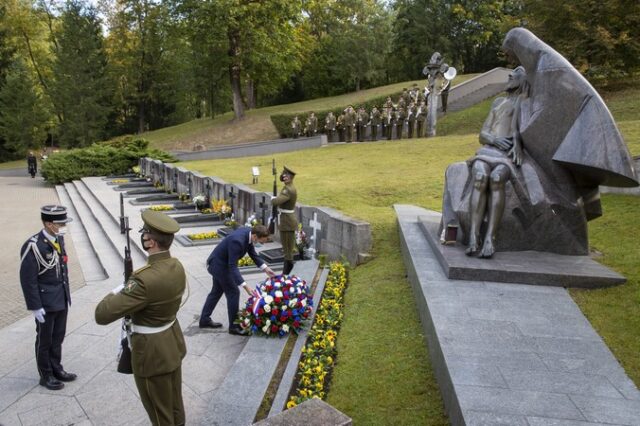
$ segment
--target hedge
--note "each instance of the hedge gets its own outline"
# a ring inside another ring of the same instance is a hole
[[[133,167],[137,165],[139,157],[151,157],[167,162],[177,161],[169,153],[155,149],[150,149],[148,140],[129,136],[95,144],[88,147],[70,150],[52,154],[42,165],[42,176],[49,182],[53,184],[59,184],[89,176],[117,175],[131,172]]]

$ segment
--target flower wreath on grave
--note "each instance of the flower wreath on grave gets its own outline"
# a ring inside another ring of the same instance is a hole
[[[309,289],[305,281],[294,275],[278,275],[269,278],[258,284],[252,295],[249,299],[236,322],[251,333],[261,334],[267,336],[284,336],[291,332],[298,334],[305,322],[311,314],[313,303],[313,299],[309,293]]]
[[[196,209],[201,210],[205,208],[206,208],[206,196],[203,194],[198,194],[192,198],[192,201],[196,208]]]

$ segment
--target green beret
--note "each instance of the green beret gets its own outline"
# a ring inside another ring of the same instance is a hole
[[[283,171],[293,176],[297,175],[296,174],[291,168],[285,165],[283,167]]]
[[[152,232],[154,231],[165,234],[175,234],[180,228],[180,226],[176,220],[161,212],[149,210],[145,210],[142,214],[142,219],[147,229]]]

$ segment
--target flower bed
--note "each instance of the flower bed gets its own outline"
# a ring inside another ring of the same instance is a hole
[[[220,237],[217,232],[213,231],[211,232],[197,233],[191,234],[187,234],[187,237],[191,240],[201,240],[212,239],[216,239],[220,238]]]
[[[330,270],[320,304],[317,309],[314,323],[309,332],[307,342],[302,350],[302,354],[297,373],[297,387],[287,404],[287,408],[291,408],[311,398],[317,398],[324,399],[327,389],[328,379],[332,371],[336,356],[336,349],[335,342],[343,314],[343,303],[344,292],[348,282],[348,277],[346,265],[340,262],[333,262],[330,266]]]
[[[244,257],[238,260],[238,266],[241,267],[246,266],[250,266],[255,265],[254,261],[248,256],[244,256]]]
[[[156,205],[149,207],[149,210],[156,211],[163,211],[174,210],[174,206],[172,205]]]
[[[253,334],[262,334],[268,336],[284,336],[291,332],[297,333],[302,329],[303,323],[311,313],[313,302],[306,282],[294,275],[278,275],[267,279],[257,285],[254,295],[250,297],[237,322],[242,328],[247,329]]]

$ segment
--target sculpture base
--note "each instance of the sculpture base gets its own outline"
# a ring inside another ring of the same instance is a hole
[[[449,279],[500,282],[567,287],[590,288],[596,288],[612,286],[625,283],[625,277],[596,262],[588,256],[581,256],[559,255],[554,253],[531,251],[509,252],[498,252],[490,259],[482,259],[464,254],[466,247],[460,244],[452,245],[444,245],[440,243],[438,232],[439,220],[433,216],[425,217],[420,216],[417,221],[419,225],[436,256],[444,272]]]

